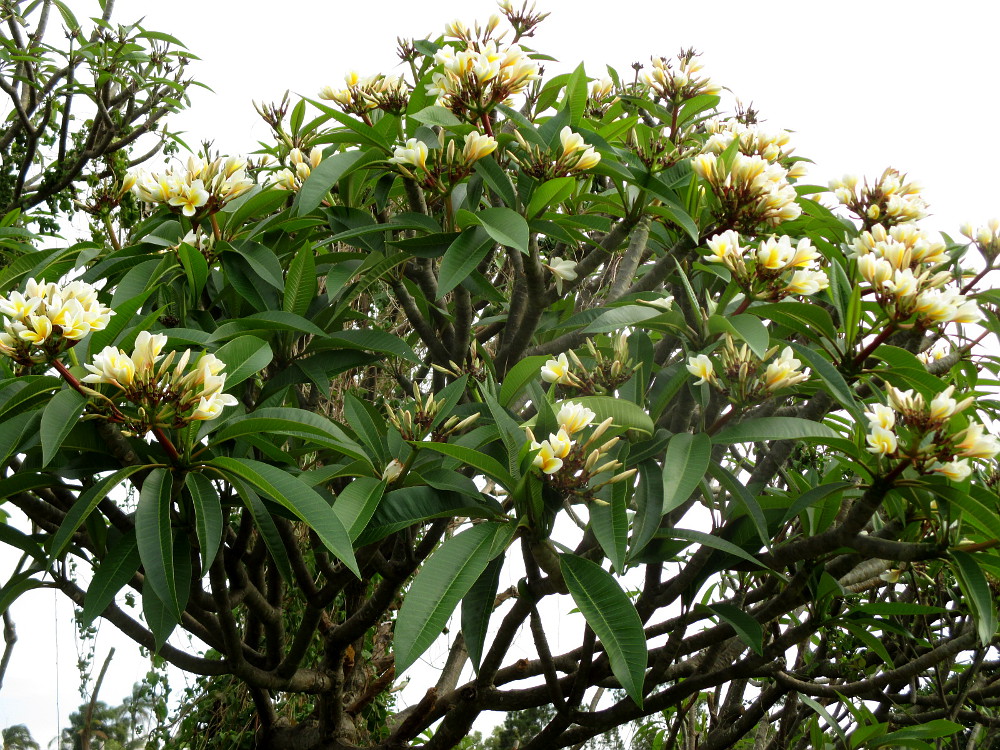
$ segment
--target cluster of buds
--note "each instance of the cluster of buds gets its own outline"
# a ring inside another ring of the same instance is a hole
[[[810,371],[801,369],[802,362],[794,356],[792,348],[787,346],[778,353],[778,347],[772,348],[760,359],[744,344],[737,348],[731,336],[727,336],[720,352],[721,376],[716,372],[715,363],[706,353],[689,357],[686,367],[691,374],[698,378],[694,385],[707,383],[724,394],[736,404],[749,404],[760,400],[772,394],[798,384],[808,379]]]
[[[482,41],[467,38],[460,49],[450,45],[442,47],[434,56],[435,63],[442,69],[432,75],[432,83],[427,86],[427,93],[437,97],[437,104],[448,109],[458,116],[474,121],[481,118],[501,103],[505,103],[513,96],[522,92],[534,81],[540,78],[540,68],[517,43],[501,48],[496,40]]]
[[[389,163],[394,164],[400,173],[416,182],[426,190],[446,195],[458,181],[470,174],[474,163],[497,150],[498,142],[492,137],[473,131],[466,135],[460,151],[455,140],[445,141],[445,130],[439,132],[439,147],[432,150],[423,142],[415,138],[408,139],[405,145],[396,147]]]
[[[356,115],[368,120],[367,112],[374,109],[380,109],[391,114],[400,115],[406,110],[410,94],[410,87],[400,76],[378,74],[362,78],[355,70],[345,74],[346,87],[342,89],[335,89],[329,86],[323,87],[319,93],[319,98],[335,102],[344,112]]]
[[[582,135],[573,132],[569,126],[564,126],[560,132],[560,151],[553,153],[527,143],[519,132],[515,131],[515,136],[524,152],[522,156],[517,159],[525,173],[539,180],[544,180],[576,174],[593,168],[600,162],[601,156],[593,147],[586,144]]]
[[[231,201],[250,190],[255,183],[246,174],[247,161],[236,157],[219,158],[207,163],[201,159],[193,156],[188,159],[185,168],[177,170],[170,169],[162,173],[153,173],[142,170],[129,176],[134,180],[133,190],[139,199],[148,203],[168,205],[173,211],[188,217],[198,217],[215,213]]]
[[[48,283],[29,278],[24,293],[15,291],[0,300],[0,312],[4,317],[4,330],[0,334],[0,352],[22,365],[27,366],[51,361],[88,334],[105,328],[114,312],[99,302],[96,288],[84,282]]]
[[[680,52],[676,57],[676,66],[673,59],[658,57],[651,57],[651,68],[642,70],[639,74],[639,80],[653,95],[675,104],[702,94],[715,95],[721,91],[721,87],[699,73],[703,67],[699,59],[700,54],[691,48]]]
[[[923,324],[929,326],[952,322],[967,323],[976,322],[984,317],[978,305],[955,290],[944,286],[954,279],[950,271],[934,272],[934,268],[948,260],[943,241],[930,236],[916,225],[908,224],[896,225],[887,230],[882,224],[876,224],[869,230],[863,231],[853,244],[859,274],[871,287],[879,304],[893,321],[904,321],[914,316]]]
[[[917,183],[906,181],[906,175],[890,167],[885,170],[875,185],[869,186],[867,180],[859,187],[859,178],[853,175],[846,175],[840,179],[834,179],[828,185],[839,202],[859,218],[865,229],[871,228],[874,224],[879,223],[886,227],[919,220],[927,215],[927,203],[920,195],[921,186]]]
[[[558,431],[539,443],[531,432],[528,428],[529,449],[534,452],[533,465],[540,470],[550,484],[561,490],[576,491],[589,487],[593,478],[606,472],[614,472],[623,465],[616,460],[605,460],[607,453],[619,442],[616,437],[599,444],[600,439],[611,425],[614,419],[609,418],[597,425],[585,441],[575,437],[591,426],[596,416],[592,410],[574,402],[565,402],[556,415]],[[636,473],[634,469],[615,475],[601,484],[609,484],[624,480]],[[590,486],[591,491],[599,488]]]
[[[759,242],[756,249],[750,246],[741,246],[741,236],[733,229],[712,237],[707,243],[709,254],[704,258],[710,262],[722,264],[731,271],[736,282],[750,298],[764,300],[779,300],[791,294],[810,296],[828,287],[829,281],[826,273],[817,264],[821,256],[808,238],[801,238],[793,247],[791,238],[785,235],[778,237],[773,236]]]
[[[614,82],[611,78],[605,77],[591,82],[588,93],[587,110],[588,116],[598,119],[604,115],[610,105],[618,100]]]
[[[629,353],[628,333],[623,333],[613,338],[611,358],[606,357],[589,338],[585,342],[594,363],[591,367],[586,367],[573,350],[559,354],[557,358],[548,360],[541,368],[540,375],[543,381],[572,387],[587,395],[612,393],[621,385],[629,380],[638,365],[633,363]]]
[[[737,150],[747,156],[759,156],[771,163],[777,163],[787,168],[787,177],[792,180],[805,176],[804,162],[798,161],[792,162],[791,155],[794,149],[789,146],[791,134],[787,130],[767,131],[755,124],[747,124],[735,118],[713,118],[705,125],[709,136],[703,147],[705,153],[722,154],[734,141],[738,141]]]
[[[434,393],[422,394],[417,384],[413,385],[413,400],[400,408],[387,407],[388,421],[397,429],[405,441],[420,441],[427,437],[443,405],[442,401],[435,400]],[[454,416],[450,417],[433,432],[432,440],[441,441],[451,434],[458,432],[475,422],[479,415],[478,412],[464,418]]]
[[[532,36],[534,30],[550,13],[537,13],[535,2],[524,1],[519,9],[514,8],[512,0],[498,0],[498,5],[502,13],[511,25],[515,33],[515,40],[528,36]]]
[[[713,153],[703,153],[693,158],[692,167],[696,174],[708,183],[720,204],[715,217],[718,226],[743,230],[747,233],[753,233],[761,225],[773,226],[800,216],[802,210],[796,202],[797,193],[788,181],[789,170],[779,164],[770,162],[760,155],[747,155],[738,151],[729,158],[722,158]]]
[[[297,191],[309,176],[313,169],[317,168],[321,162],[323,157],[322,150],[318,147],[314,147],[306,156],[300,148],[291,148],[288,158],[291,168],[283,168],[276,173],[273,178],[277,187],[288,190]]]
[[[992,262],[1000,253],[1000,219],[992,218],[985,226],[975,227],[969,223],[964,223],[960,228],[961,233],[976,245],[979,251],[988,262]]]
[[[93,364],[84,364],[90,373],[81,380],[85,383],[110,385],[117,389],[119,398],[112,399],[97,391],[92,392],[108,400],[111,411],[111,420],[122,424],[130,431],[140,434],[159,428],[181,428],[193,421],[211,420],[219,416],[224,407],[238,404],[236,397],[224,393],[226,377],[223,371],[227,364],[210,353],[203,353],[191,366],[192,353],[190,349],[181,353],[176,365],[172,367],[177,351],[169,352],[157,366],[168,336],[141,331],[137,337],[131,357],[117,347],[109,346],[93,357]],[[130,403],[132,407],[121,407],[121,398]]]
[[[1000,450],[1000,441],[986,432],[982,424],[972,422],[966,427],[953,432],[951,426],[952,417],[960,414],[972,404],[974,399],[970,396],[960,401],[953,398],[954,386],[950,386],[926,404],[923,396],[911,390],[901,391],[887,385],[888,405],[874,403],[865,414],[868,421],[867,450],[877,456],[907,461],[921,473],[939,474],[955,481],[962,481],[970,475],[972,470],[971,459],[993,459]]]

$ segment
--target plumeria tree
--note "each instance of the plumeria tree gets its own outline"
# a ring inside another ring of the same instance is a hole
[[[969,242],[929,232],[919,188],[900,171],[812,186],[787,132],[764,128],[747,108],[729,116],[694,50],[594,79],[583,66],[547,79],[529,42],[544,14],[506,2],[486,24],[451,23],[440,37],[399,42],[406,75],[348,75],[314,99],[257,106],[276,138],[254,161],[203,153],[160,173],[136,172],[106,194],[133,193],[149,210],[98,253],[37,247],[2,270],[1,497],[30,520],[30,528],[3,527],[3,541],[24,551],[23,562],[0,590],[1,609],[30,587],[55,586],[78,604],[85,622],[101,616],[151,652],[200,678],[218,712],[186,714],[187,745],[209,746],[231,706],[252,704],[258,745],[272,748],[459,747],[483,712],[535,709],[549,717],[522,748],[574,747],[627,722],[646,723],[659,747],[930,747],[933,740],[987,748],[997,736],[997,491],[993,355],[985,347],[998,322],[989,276],[1000,248],[1000,223],[962,229]],[[547,612],[575,610],[558,641]],[[405,708],[395,692],[405,679],[421,688]],[[447,654],[427,668],[417,659],[443,643]]]

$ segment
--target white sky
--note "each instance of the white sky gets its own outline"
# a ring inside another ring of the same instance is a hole
[[[962,0],[942,2],[880,0],[733,2],[547,0],[541,7],[553,13],[528,44],[559,59],[547,72],[562,72],[584,59],[589,75],[602,76],[607,62],[624,74],[631,63],[691,46],[703,51],[704,72],[758,109],[769,127],[793,129],[797,154],[816,161],[807,180],[821,184],[846,172],[876,178],[886,166],[896,167],[925,185],[932,212],[924,225],[955,235],[962,220],[980,224],[1000,213],[1000,150],[994,142],[1000,108],[997,97],[1000,63],[995,54],[995,36],[1000,24],[1000,4]],[[489,2],[386,0],[365,3],[304,0],[173,0],[167,4],[119,0],[116,19],[127,22],[145,12],[145,27],[178,35],[201,60],[191,70],[216,93],[193,89],[193,109],[172,121],[175,129],[187,130],[192,148],[206,137],[224,154],[246,153],[269,134],[252,109],[251,100],[276,101],[286,89],[314,98],[321,85],[341,86],[345,71],[395,72],[395,37],[436,35],[449,19],[485,20],[495,7]],[[0,699],[0,727],[25,722],[44,747],[80,702],[71,609],[66,601],[46,591],[30,593],[12,607],[20,638]],[[98,663],[112,644],[119,648],[100,697],[118,703],[149,668],[108,624],[102,625],[97,645]],[[0,579],[6,580],[14,562],[1,555]],[[55,698],[58,679],[62,717],[57,721]],[[54,631],[59,628],[57,667]]]

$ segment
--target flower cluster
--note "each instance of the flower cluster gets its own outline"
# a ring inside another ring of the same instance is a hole
[[[427,93],[437,97],[437,104],[471,120],[475,120],[492,110],[496,105],[507,102],[511,97],[524,91],[530,83],[541,78],[538,64],[517,44],[501,47],[496,40],[478,41],[467,36],[460,41],[461,48],[449,45],[438,50],[433,59],[442,69],[432,75],[432,83],[427,86]]]
[[[315,168],[319,166],[323,156],[322,151],[319,147],[314,147],[307,155],[297,148],[291,148],[288,159],[293,169],[285,168],[278,171],[274,176],[275,184],[280,188],[295,191],[299,189]]]
[[[608,451],[617,444],[619,438],[613,438],[598,445],[598,441],[614,421],[609,418],[597,425],[586,440],[581,442],[576,436],[592,425],[596,415],[591,409],[573,402],[564,402],[556,416],[558,431],[539,443],[528,429],[529,442],[529,449],[534,452],[533,465],[547,477],[549,482],[561,489],[576,490],[587,487],[592,478],[605,472],[615,472],[622,464],[616,460],[602,462]],[[616,482],[634,474],[634,469],[612,477],[606,483]]]
[[[887,168],[874,186],[869,186],[866,180],[859,190],[859,178],[853,175],[846,175],[840,179],[833,179],[828,185],[841,205],[845,206],[860,219],[866,229],[878,223],[888,227],[918,220],[927,215],[927,203],[920,195],[921,186],[915,182],[908,182],[905,175],[892,168]]]
[[[405,144],[394,149],[394,155],[387,161],[396,166],[401,174],[416,181],[423,188],[443,195],[448,193],[453,185],[471,173],[474,163],[497,150],[498,143],[495,138],[473,131],[465,136],[461,151],[456,140],[445,141],[445,131],[439,133],[439,148],[429,149],[426,143],[415,138],[408,139]]]
[[[974,227],[969,223],[964,223],[960,228],[961,233],[974,243],[982,255],[991,263],[1000,253],[1000,219],[993,218],[984,226]]]
[[[364,117],[369,110],[380,109],[389,113],[398,115],[405,112],[409,99],[410,87],[400,76],[378,74],[362,78],[355,70],[345,74],[346,87],[342,89],[335,89],[329,86],[323,87],[318,94],[321,99],[333,101],[345,112]]]
[[[575,388],[587,395],[611,393],[631,377],[637,366],[633,364],[629,351],[628,332],[616,336],[612,340],[612,350],[610,358],[606,356],[596,347],[591,339],[586,339],[586,345],[590,354],[594,361],[592,366],[586,367],[574,351],[559,354],[557,358],[548,360],[541,368],[540,375],[545,382],[555,383]],[[571,370],[570,357],[577,372]]]
[[[878,302],[892,319],[902,321],[914,316],[922,323],[929,326],[952,322],[967,323],[979,321],[983,316],[978,306],[957,291],[944,286],[954,279],[950,271],[934,272],[934,268],[948,260],[943,241],[930,236],[916,225],[904,224],[893,226],[887,230],[882,224],[876,224],[867,231],[863,231],[853,244],[859,274],[873,289]]]
[[[99,302],[96,288],[80,280],[63,283],[48,283],[29,278],[24,293],[15,291],[0,301],[0,312],[4,317],[4,330],[0,334],[0,352],[23,365],[48,362],[88,334],[105,328],[114,312]]]
[[[732,272],[735,280],[750,298],[765,300],[779,300],[791,294],[810,296],[828,287],[829,281],[826,273],[818,267],[819,253],[808,238],[801,238],[794,246],[789,236],[771,237],[760,241],[755,249],[750,246],[742,246],[740,236],[734,229],[712,236],[707,243],[709,254],[705,258],[710,262],[722,264]]]
[[[135,182],[133,190],[141,201],[168,205],[174,211],[188,217],[194,217],[215,213],[229,202],[250,190],[255,183],[246,174],[247,161],[236,157],[218,158],[210,162],[191,156],[183,169],[170,169],[162,173],[153,173],[142,170],[134,174]]]
[[[877,456],[906,460],[920,472],[940,474],[956,481],[964,480],[972,472],[971,459],[993,459],[1000,450],[1000,441],[986,432],[982,424],[972,422],[966,427],[953,432],[950,427],[952,417],[960,414],[972,404],[974,400],[971,396],[959,401],[953,397],[955,387],[950,386],[926,403],[922,395],[911,390],[901,391],[889,385],[887,389],[888,404],[873,404],[865,414],[868,421],[867,450]]]
[[[794,356],[792,348],[787,346],[778,354],[778,347],[771,348],[761,360],[745,344],[737,348],[731,337],[727,336],[721,351],[721,376],[716,372],[715,363],[707,354],[701,354],[689,357],[686,367],[691,374],[698,378],[694,385],[707,383],[725,394],[738,405],[752,403],[771,394],[798,384],[808,379],[810,372],[801,370],[802,362]],[[776,357],[765,366],[764,363],[777,353]]]
[[[515,131],[515,136],[525,153],[518,160],[526,173],[539,180],[544,180],[576,174],[593,168],[600,162],[601,157],[592,146],[587,145],[581,134],[573,132],[569,125],[560,130],[560,150],[554,154],[526,142],[519,132]]]
[[[692,49],[680,51],[675,60],[658,57],[651,57],[651,68],[642,70],[638,80],[654,95],[672,102],[678,102],[704,94],[714,95],[719,93],[722,88],[707,77],[698,75],[703,66],[698,58],[699,54]]]
[[[205,353],[189,368],[192,356],[191,349],[185,350],[171,371],[176,352],[170,352],[157,367],[168,336],[141,331],[137,336],[132,354],[128,355],[117,347],[109,346],[94,356],[93,363],[84,365],[90,374],[81,379],[83,383],[112,385],[120,391],[120,395],[134,406],[124,413],[112,399],[112,419],[125,425],[129,430],[142,434],[153,428],[180,428],[192,421],[216,419],[225,407],[238,404],[235,397],[224,393],[226,376],[223,372],[226,364],[211,353]]]
[[[800,216],[802,210],[796,202],[797,193],[788,181],[789,170],[779,164],[770,162],[761,155],[747,155],[737,151],[731,158],[725,159],[713,153],[703,153],[693,158],[692,167],[696,174],[707,181],[720,204],[716,219],[721,226],[739,229],[751,233],[762,224],[773,226]]]
[[[747,156],[759,156],[771,163],[777,163],[788,168],[787,177],[794,180],[805,175],[805,169],[802,161],[791,162],[791,155],[794,149],[790,145],[790,132],[785,130],[767,131],[755,124],[746,124],[735,118],[714,118],[705,123],[709,137],[702,148],[705,153],[722,154],[734,141],[738,141],[737,150]]]

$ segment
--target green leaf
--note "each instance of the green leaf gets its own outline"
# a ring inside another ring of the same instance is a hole
[[[429,558],[414,579],[401,607],[396,621],[394,646],[396,672],[399,676],[416,661],[441,633],[458,603],[469,591],[485,570],[491,558],[494,543],[499,534],[511,531],[506,525],[486,522],[472,527],[445,541]]]
[[[554,203],[560,203],[572,195],[576,182],[575,177],[567,176],[549,180],[537,186],[534,190],[525,213],[525,217],[530,220],[536,218]]]
[[[487,254],[495,242],[485,228],[478,226],[473,226],[464,230],[452,243],[444,253],[439,271],[438,290],[438,300],[459,285],[474,270]]]
[[[984,646],[988,646],[997,631],[997,620],[996,603],[991,594],[987,579],[973,556],[967,553],[951,549],[950,554],[954,564],[952,568],[970,606],[975,620],[980,641]]]
[[[766,547],[770,545],[771,540],[765,516],[759,503],[754,496],[740,480],[720,464],[713,464],[709,470],[712,476],[718,480],[721,486],[729,492],[731,497],[745,508],[748,516],[752,521],[762,543]]]
[[[599,492],[599,499],[605,503],[592,502],[590,506],[590,525],[599,543],[618,574],[623,574],[626,555],[628,528],[628,521],[626,510],[625,483],[618,483],[611,485],[605,485]]]
[[[219,341],[235,337],[242,333],[266,332],[275,331],[290,331],[317,336],[325,336],[325,332],[310,321],[300,316],[283,311],[273,310],[269,310],[233,320],[219,326],[212,334],[211,340]]]
[[[705,474],[711,462],[712,441],[707,434],[678,433],[669,440],[663,463],[663,491],[662,514],[666,514],[683,504],[697,488]]]
[[[869,747],[874,748],[892,746],[898,746],[902,741],[914,739],[936,739],[953,735],[965,729],[964,725],[945,719],[936,719],[919,725],[908,727],[888,733],[869,744]]]
[[[856,421],[863,422],[863,411],[859,405],[852,390],[843,376],[832,363],[823,357],[819,352],[794,342],[789,342],[794,350],[827,385],[830,395],[854,417]]]
[[[110,605],[118,592],[127,584],[138,569],[141,562],[134,529],[124,535],[109,549],[105,558],[94,573],[91,583],[87,591],[80,619],[86,627]]]
[[[782,519],[781,523],[784,524],[801,513],[805,509],[835,493],[841,492],[854,486],[851,482],[834,482],[813,487],[800,495],[787,510]]]
[[[493,156],[488,156],[477,161],[474,166],[476,173],[480,175],[486,183],[504,202],[510,208],[515,208],[517,204],[516,192],[506,171],[499,166]]]
[[[503,407],[508,407],[516,396],[522,391],[526,384],[532,380],[540,377],[540,370],[551,357],[547,355],[533,355],[520,360],[509,370],[505,376],[499,392],[499,402]]]
[[[741,608],[728,604],[721,603],[708,606],[709,608],[727,622],[736,632],[738,637],[759,655],[763,655],[763,629],[759,622]]]
[[[811,708],[822,717],[827,723],[830,729],[835,732],[840,739],[844,746],[848,746],[847,738],[843,730],[830,713],[820,704],[809,696],[802,693],[798,693],[799,699]]]
[[[524,254],[528,254],[529,229],[527,221],[518,213],[510,208],[502,207],[494,207],[473,212],[462,210],[458,211],[458,223],[461,228],[473,225],[481,225],[493,240],[500,245],[517,249]]]
[[[196,533],[200,550],[203,573],[209,569],[218,551],[221,541],[224,523],[220,498],[212,482],[202,473],[188,473],[185,479],[185,484],[191,498],[195,515]]]
[[[311,246],[306,244],[297,253],[290,263],[285,283],[282,305],[284,311],[301,316],[305,316],[317,293],[317,281],[314,255]]]
[[[173,538],[170,519],[172,482],[173,476],[168,470],[159,468],[151,471],[144,480],[135,516],[135,526],[138,549],[149,587],[177,622],[181,618],[180,595],[176,587],[173,550]]]
[[[167,605],[157,595],[152,586],[144,586],[142,594],[143,612],[147,625],[154,635],[154,653],[158,652],[166,642],[170,635],[179,623],[179,618],[174,616]]]
[[[758,560],[738,546],[717,536],[705,532],[674,527],[663,531],[663,535],[668,538],[685,540],[695,542],[735,556],[753,564],[756,568],[760,568],[761,564]]]
[[[226,379],[226,386],[227,390],[240,383],[263,370],[273,360],[273,353],[268,343],[254,336],[241,336],[231,340],[217,350],[216,356],[227,364]]]
[[[349,535],[343,524],[321,495],[300,479],[274,466],[250,459],[235,459],[227,457],[216,457],[209,464],[226,473],[235,475],[256,487],[279,504],[286,508],[308,525],[317,535],[325,546],[354,573],[361,578]]]
[[[371,520],[357,541],[359,547],[384,538],[390,534],[418,523],[437,518],[462,517],[496,519],[504,514],[500,504],[481,497],[473,499],[456,492],[441,491],[428,486],[413,486],[393,490],[387,493],[378,506]]]
[[[298,191],[296,202],[297,215],[302,216],[315,210],[332,187],[344,177],[360,167],[377,159],[383,158],[383,154],[376,150],[365,151],[361,150],[353,150],[334,154],[324,159],[309,175]]]
[[[714,444],[729,444],[775,440],[820,440],[840,437],[836,431],[822,423],[795,417],[765,417],[750,420],[722,430],[711,438]]]
[[[819,306],[803,302],[785,300],[779,303],[770,303],[751,306],[747,313],[771,320],[806,335],[810,340],[817,341],[824,338],[831,342],[835,342],[838,337],[836,328],[829,313]]]
[[[516,483],[510,473],[496,460],[480,451],[465,446],[449,443],[425,442],[411,442],[412,447],[422,450],[428,449],[457,459],[463,463],[485,474],[499,483],[511,491]]]
[[[560,556],[560,568],[572,598],[599,639],[609,659],[612,671],[622,687],[641,709],[643,700],[643,682],[648,659],[646,640],[641,620],[632,603],[615,578],[594,562],[568,553]]]
[[[94,509],[122,480],[147,467],[140,465],[126,467],[101,480],[80,495],[70,508],[57,531],[49,543],[50,556],[54,559],[61,557],[73,535]]]
[[[202,252],[188,244],[182,242],[179,246],[177,252],[179,260],[184,270],[187,281],[191,291],[191,300],[198,300],[207,282],[209,274],[208,264]]]
[[[74,389],[69,388],[58,391],[45,407],[43,411],[39,428],[39,432],[42,449],[42,467],[47,466],[55,455],[70,432],[76,425],[88,402],[86,398]]]
[[[462,599],[461,618],[461,627],[469,657],[474,669],[478,673],[490,621],[499,585],[499,579],[505,558],[501,555],[494,558]]]
[[[714,333],[728,332],[746,343],[754,354],[760,359],[764,358],[770,346],[770,337],[767,329],[758,317],[747,314],[735,315],[737,316],[727,317],[717,315],[710,318],[708,322],[709,330]]]
[[[635,496],[637,510],[633,520],[633,532],[631,540],[629,558],[635,558],[656,534],[663,516],[663,484],[662,471],[654,460],[648,459],[639,464],[639,480]]]
[[[427,126],[453,127],[462,125],[462,121],[446,108],[435,105],[431,105],[413,114],[407,116]]]
[[[371,477],[358,477],[339,493],[334,504],[333,509],[347,530],[352,542],[356,540],[365,529],[378,506],[386,489],[387,483]]]

